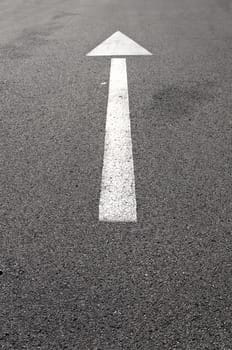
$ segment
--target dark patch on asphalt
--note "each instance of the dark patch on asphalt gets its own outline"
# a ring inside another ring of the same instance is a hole
[[[52,41],[52,39],[48,37],[55,31],[61,28],[61,26],[55,25],[51,25],[44,28],[27,29],[23,30],[22,34],[13,42],[2,46],[0,46],[0,59],[8,60],[7,59],[13,60],[24,59],[30,58],[33,54],[34,49],[45,45]]]
[[[232,2],[231,0],[216,0],[218,6],[222,9],[227,12],[231,11],[232,5],[231,6]]]
[[[170,86],[161,90],[153,96],[152,104],[146,108],[156,111],[156,119],[159,115],[164,120],[171,122],[176,122],[183,118],[187,116],[189,118],[194,111],[200,107],[214,100],[215,96],[215,88],[216,86],[214,82],[210,81],[206,82],[193,83],[193,85],[183,86],[180,85],[176,86]],[[148,112],[147,114],[149,117],[150,115]]]
[[[78,16],[81,14],[77,13],[66,12],[62,12],[58,14],[52,17],[54,18],[52,19],[57,20],[62,19],[68,17]]]

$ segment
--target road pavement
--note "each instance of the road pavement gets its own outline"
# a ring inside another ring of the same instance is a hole
[[[232,2],[228,0],[28,0],[0,0],[0,155],[0,349],[5,350],[220,350],[232,350],[232,102]],[[105,130],[110,68],[110,58],[85,56],[96,46],[118,30],[151,52],[153,56],[139,56],[127,57],[127,69],[136,200],[137,204],[137,222],[99,222],[99,200],[101,191]]]

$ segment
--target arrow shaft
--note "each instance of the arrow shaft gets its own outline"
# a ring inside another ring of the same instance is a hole
[[[115,58],[111,60],[111,66],[109,90],[106,124],[104,155],[100,201],[99,206],[99,221],[129,222],[133,222],[137,221],[136,205],[135,186],[132,146],[129,107],[128,87],[127,76],[126,59]]]

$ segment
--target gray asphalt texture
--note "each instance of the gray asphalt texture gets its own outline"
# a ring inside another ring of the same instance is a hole
[[[12,350],[231,350],[232,342],[232,0],[223,0],[0,0],[0,7],[0,213],[0,350]],[[133,57],[127,59],[138,216],[138,224],[98,223],[98,206],[101,181],[110,62],[110,58],[86,57],[87,53],[118,29],[153,53],[152,57]]]

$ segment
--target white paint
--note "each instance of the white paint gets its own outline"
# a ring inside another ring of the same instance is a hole
[[[132,146],[130,122],[128,89],[126,63],[126,59],[115,58],[111,60],[111,67],[109,93],[107,112],[106,127],[105,143],[101,190],[99,209],[99,220],[113,222],[136,222],[137,218],[135,186]],[[152,54],[125,35],[118,31],[86,55],[89,56],[113,56],[152,55]]]
[[[151,53],[142,47],[130,38],[119,31],[115,33],[98,46],[90,52],[87,56],[121,56],[142,55],[152,55]]]
[[[105,143],[101,190],[99,209],[99,221],[122,222],[137,222],[135,186],[134,171],[131,134],[129,111],[129,102],[126,63],[126,59],[114,58],[111,62],[111,67],[109,91],[106,125]]]

